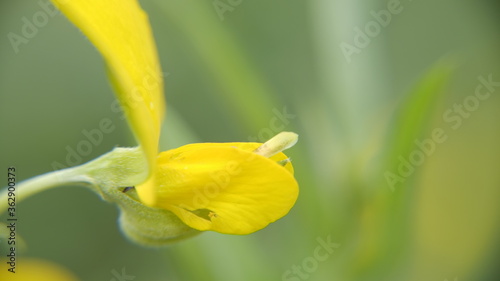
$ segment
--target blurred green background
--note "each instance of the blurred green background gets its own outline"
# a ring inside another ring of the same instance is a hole
[[[498,275],[500,210],[500,96],[500,69],[499,6],[497,1],[398,1],[322,0],[300,1],[229,0],[181,1],[141,0],[141,5],[149,14],[164,72],[168,72],[165,89],[169,109],[162,134],[162,150],[193,142],[264,140],[281,129],[298,132],[301,141],[289,151],[302,192],[295,206],[287,216],[263,230],[247,236],[232,236],[209,232],[162,249],[148,249],[131,243],[118,232],[116,207],[100,200],[95,194],[81,187],[57,188],[34,196],[18,204],[18,233],[28,245],[20,255],[20,268],[24,257],[38,257],[61,264],[83,280],[113,280],[113,270],[135,276],[133,280],[345,280],[496,280]],[[8,166],[16,166],[19,180],[54,170],[54,162],[69,166],[66,157],[85,137],[81,131],[95,129],[103,118],[111,119],[116,128],[77,162],[84,163],[118,146],[135,145],[125,121],[111,109],[114,99],[100,55],[85,37],[60,14],[49,16],[26,42],[13,46],[8,33],[21,35],[25,17],[30,22],[46,0],[34,1],[2,1],[0,5],[0,159],[2,187]],[[386,179],[388,172],[401,176],[397,169],[412,155],[424,155],[402,181],[392,186]],[[447,137],[427,154],[414,143],[432,140],[436,128]],[[341,245],[319,261],[315,253],[322,238]],[[490,95],[482,101],[473,97],[480,82],[478,76],[490,81]],[[379,23],[374,23],[381,11],[398,11]],[[357,50],[346,57],[342,48],[348,44]]]

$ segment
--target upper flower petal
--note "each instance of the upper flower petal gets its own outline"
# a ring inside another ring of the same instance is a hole
[[[163,93],[163,82],[155,45],[147,16],[135,0],[52,0],[57,7],[89,38],[103,56],[107,64],[111,80],[115,88],[115,92],[126,114],[129,123],[148,160],[149,166],[148,172],[143,175],[145,181],[156,168],[156,157],[158,153],[158,144],[161,124],[165,108],[165,103]],[[146,204],[154,204],[154,178],[150,178],[137,189],[141,198]]]
[[[161,153],[158,158],[158,194],[157,207],[168,209],[173,212],[188,225],[199,230],[210,230],[230,234],[248,234],[261,229],[287,214],[296,201],[298,194],[298,185],[293,176],[293,168],[289,161],[284,167],[275,162],[288,158],[281,152],[268,159],[252,152],[262,144],[256,143],[202,143],[188,145]]]

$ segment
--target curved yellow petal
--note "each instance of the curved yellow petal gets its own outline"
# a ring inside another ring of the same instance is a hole
[[[165,103],[163,93],[163,82],[155,45],[147,16],[135,0],[52,0],[57,7],[83,32],[96,47],[105,59],[116,94],[126,114],[129,123],[148,160],[149,166],[148,174],[144,174],[144,181],[155,169],[155,160],[158,153],[158,144],[161,124],[165,109]],[[141,198],[146,204],[154,204],[154,179],[149,178],[147,182],[136,188]]]
[[[188,145],[161,153],[158,158],[158,176],[157,207],[167,209],[173,212],[189,226],[199,230],[210,230],[230,234],[248,234],[261,229],[287,214],[296,201],[298,194],[298,185],[293,176],[293,169],[290,163],[284,167],[275,162],[288,158],[283,153],[279,153],[271,158],[267,158],[252,152],[262,144],[256,143],[207,143]]]
[[[54,263],[44,260],[37,259],[31,258],[23,258],[18,267],[16,267],[16,273],[8,272],[6,267],[2,266],[2,270],[0,272],[0,280],[23,281],[31,281],[35,280],[40,281],[77,281],[78,279],[70,272],[64,268]],[[0,260],[1,264],[4,265],[8,264],[8,260]]]

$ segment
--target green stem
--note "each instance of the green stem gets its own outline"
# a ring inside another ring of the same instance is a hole
[[[111,198],[115,197],[116,189],[120,187],[133,186],[144,181],[147,175],[147,164],[139,147],[129,148],[117,148],[93,160],[82,165],[48,173],[20,182],[16,187],[14,193],[16,204],[28,197],[39,192],[55,187],[74,184],[82,184],[91,188],[105,200],[109,201]],[[5,188],[0,194],[0,215],[11,206],[8,205],[8,198],[13,197],[8,188]]]
[[[97,193],[103,200],[116,203],[120,210],[119,224],[125,236],[140,244],[150,246],[161,246],[201,233],[186,225],[174,214],[167,210],[147,206],[142,203],[134,189],[124,192],[122,188],[136,185],[145,181],[148,175],[148,164],[140,147],[126,148],[117,148],[85,164],[78,166],[48,173],[20,182],[13,191],[11,186],[0,192],[0,215],[11,208],[9,198],[15,198],[15,204],[32,195],[54,187],[72,185],[77,184],[87,186]],[[6,239],[7,235],[5,227],[0,227],[0,239]]]
[[[82,174],[78,167],[74,167],[48,173],[37,176],[21,182],[15,186],[15,190],[10,190],[6,187],[0,194],[0,215],[9,208],[8,202],[8,198],[15,198],[15,202],[16,204],[32,195],[51,188],[61,186],[72,184],[88,184],[92,183],[91,178]]]

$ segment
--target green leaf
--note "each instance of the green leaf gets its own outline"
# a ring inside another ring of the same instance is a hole
[[[443,59],[430,69],[403,102],[394,118],[394,124],[386,142],[385,164],[382,168],[382,173],[391,172],[397,175],[398,167],[401,163],[400,156],[406,159],[416,148],[415,140],[421,140],[427,132],[433,114],[441,98],[445,92],[444,89],[450,78],[455,65],[448,59]],[[406,182],[413,176],[411,175],[404,180]],[[386,180],[384,186],[388,186]],[[396,188],[392,185],[391,189]]]
[[[445,59],[435,64],[424,76],[404,100],[394,116],[394,122],[388,135],[382,162],[378,175],[383,179],[382,184],[375,184],[376,189],[374,193],[363,205],[365,209],[361,212],[370,216],[360,218],[360,233],[364,233],[363,239],[358,242],[357,253],[363,255],[363,259],[352,265],[349,272],[354,275],[353,279],[360,280],[370,280],[387,278],[389,274],[406,271],[408,253],[411,249],[411,231],[410,227],[413,195],[413,190],[409,187],[417,172],[418,167],[396,186],[392,193],[388,192],[388,182],[385,177],[388,171],[398,176],[398,167],[401,163],[400,156],[408,159],[408,155],[416,149],[415,140],[420,139],[427,135],[436,108],[445,93],[444,89],[450,79],[455,65],[449,60]]]

